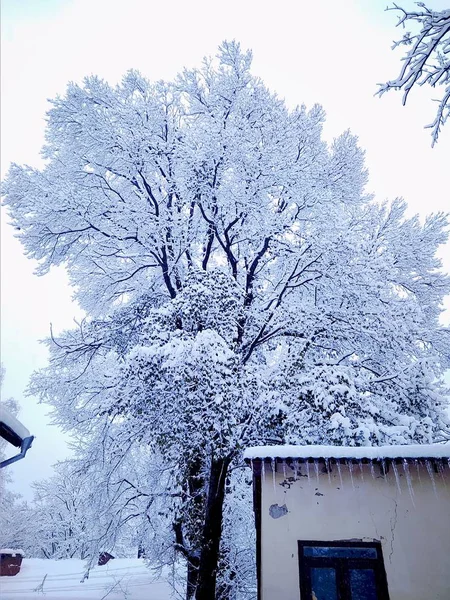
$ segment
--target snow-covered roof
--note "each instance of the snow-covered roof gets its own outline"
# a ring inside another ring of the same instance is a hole
[[[297,445],[258,446],[247,448],[244,453],[244,459],[248,460],[263,459],[322,459],[359,459],[378,460],[403,458],[408,459],[431,458],[450,458],[450,444],[417,444],[412,445],[369,446],[359,447],[342,446],[308,445],[303,446]]]
[[[0,554],[15,555],[19,555],[24,556],[24,551],[21,549],[17,549],[3,548],[1,549],[0,550]]]
[[[15,417],[3,406],[0,405],[0,422],[4,423],[7,427],[19,437],[23,439],[30,436],[29,430]]]

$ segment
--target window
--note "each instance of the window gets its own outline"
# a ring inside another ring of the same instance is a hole
[[[299,541],[299,559],[301,600],[389,600],[386,577],[380,543],[352,542],[333,542]]]

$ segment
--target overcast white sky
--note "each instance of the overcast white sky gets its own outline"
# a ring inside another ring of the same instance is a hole
[[[373,97],[379,83],[398,75],[400,53],[390,51],[392,40],[400,35],[393,12],[384,12],[387,0],[309,0],[230,0],[221,3],[210,0],[121,0],[1,0],[2,16],[1,88],[1,172],[3,178],[11,161],[39,167],[48,98],[63,94],[68,81],[80,81],[86,75],[96,73],[114,84],[129,67],[138,69],[151,80],[172,78],[182,67],[198,65],[204,55],[213,55],[222,40],[235,38],[254,53],[253,71],[291,105],[321,103],[328,114],[324,135],[330,140],[348,127],[359,136],[370,173],[369,188],[380,201],[402,195],[408,202],[411,214],[450,210],[450,123],[444,131],[437,146],[432,150],[430,133],[422,127],[434,119],[433,92],[413,90],[406,108],[401,107],[400,94],[391,93],[380,99]],[[35,264],[25,258],[2,211],[2,270],[2,325],[1,346],[6,375],[3,397],[14,396],[21,404],[21,419],[37,437],[30,454],[13,468],[16,490],[31,498],[30,482],[51,474],[51,464],[68,455],[64,435],[48,423],[48,408],[23,395],[31,372],[46,364],[46,351],[38,341],[48,335],[50,322],[57,331],[71,326],[73,318],[81,313],[73,303],[64,270],[56,270],[41,279],[32,274]],[[450,272],[450,245],[440,249],[446,271]],[[438,10],[447,8],[448,0],[430,0],[429,5]],[[444,320],[450,321],[450,298]]]

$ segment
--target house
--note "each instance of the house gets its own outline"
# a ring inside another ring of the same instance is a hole
[[[13,576],[17,575],[20,571],[24,553],[22,550],[16,549],[2,548],[4,549],[0,549],[0,576]]]
[[[104,551],[99,554],[98,562],[98,566],[102,566],[106,565],[109,561],[115,558],[113,555],[106,551]]]
[[[253,471],[254,506],[257,541],[258,600],[450,600],[450,445],[423,445],[371,447],[290,446],[256,447],[247,449],[244,456]]]

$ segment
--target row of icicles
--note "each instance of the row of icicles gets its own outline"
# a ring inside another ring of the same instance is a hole
[[[401,477],[406,479],[408,490],[414,506],[414,491],[412,478],[417,474],[417,480],[422,484],[421,466],[425,466],[435,494],[437,495],[437,489],[436,482],[437,478],[441,479],[446,488],[447,485],[443,470],[450,467],[450,458],[434,459],[384,459],[375,461],[370,459],[312,459],[306,460],[284,459],[272,459],[258,459],[261,466],[261,476],[264,483],[268,472],[273,481],[274,490],[277,490],[276,476],[277,466],[283,474],[284,480],[278,485],[285,486],[304,477],[310,482],[315,478],[319,484],[320,475],[327,475],[330,485],[332,481],[332,471],[336,468],[341,488],[344,488],[343,468],[347,467],[352,488],[355,489],[355,475],[359,475],[363,482],[365,477],[364,468],[368,464],[372,479],[380,478],[388,482],[388,472],[392,469],[399,494],[402,494]],[[253,472],[254,472],[254,461],[250,460]]]

